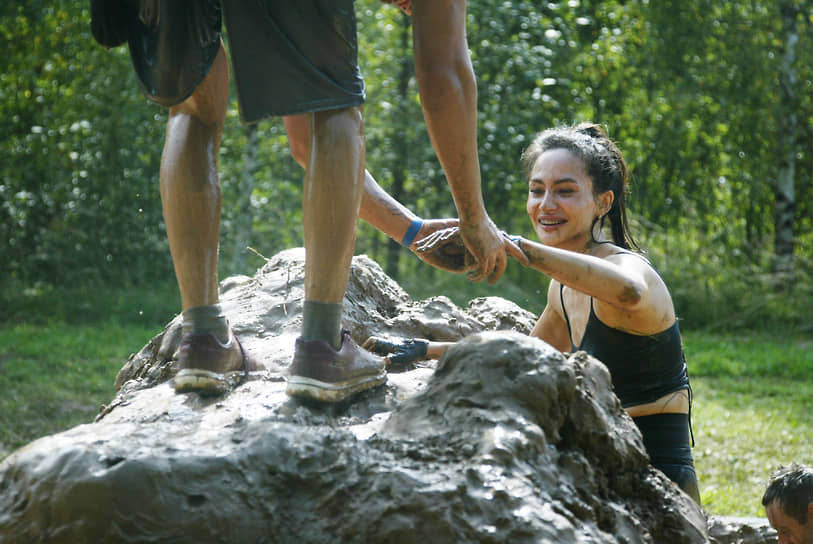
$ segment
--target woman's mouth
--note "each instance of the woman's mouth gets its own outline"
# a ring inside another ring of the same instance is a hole
[[[564,219],[546,218],[542,218],[537,221],[543,227],[555,227],[565,223],[566,222]]]

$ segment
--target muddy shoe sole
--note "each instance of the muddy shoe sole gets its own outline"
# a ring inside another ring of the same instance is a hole
[[[173,379],[172,384],[176,393],[198,393],[205,396],[210,395],[219,395],[227,392],[235,388],[246,376],[243,370],[235,371],[222,374],[200,369],[182,369]]]
[[[287,383],[286,392],[289,396],[322,402],[335,403],[340,402],[360,392],[380,386],[386,383],[388,374],[384,370],[382,373],[350,381],[331,383],[300,376],[290,376]]]
[[[251,372],[256,370],[258,365],[255,359],[245,352],[241,344],[230,329],[228,344],[223,344],[212,333],[184,335],[179,349],[180,369],[171,382],[176,393],[197,393],[210,396],[223,394],[237,387]],[[241,368],[234,368],[239,359]],[[195,368],[198,364],[205,368]]]

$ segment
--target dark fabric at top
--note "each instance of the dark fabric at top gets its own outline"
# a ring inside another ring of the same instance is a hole
[[[90,26],[93,37],[99,44],[107,48],[117,47],[127,42],[130,21],[137,17],[137,5],[119,0],[114,1],[108,0],[90,0]]]
[[[689,382],[681,338],[677,321],[665,331],[652,335],[637,335],[621,331],[608,326],[599,320],[594,311],[592,297],[590,303],[590,314],[581,344],[577,347],[573,344],[570,326],[560,286],[560,297],[571,340],[571,351],[583,350],[604,363],[610,372],[615,392],[624,407],[652,402],[665,395],[689,387]]]
[[[269,116],[286,115],[358,106],[364,103],[365,90],[357,60],[358,51],[353,0],[221,0],[160,1],[156,0],[93,0],[91,25],[95,39],[106,46],[116,46],[126,38],[139,83],[149,99],[163,106],[173,106],[187,99],[208,73],[221,46],[221,13],[224,18],[242,120],[253,122]]]
[[[365,97],[364,85],[357,61],[358,51],[353,0],[307,0],[285,1],[259,0],[222,0],[224,15],[242,119],[246,122],[253,122],[269,116],[278,116],[342,108],[361,105]]]
[[[668,478],[674,482],[700,505],[700,495],[690,445],[690,419],[688,414],[670,413],[665,413],[632,418],[641,433],[644,444],[652,465],[663,472]]]
[[[664,464],[678,464],[693,465],[693,458],[691,453],[690,436],[690,424],[688,414],[666,413],[633,418],[633,421],[639,429],[642,435],[644,445],[653,465]]]
[[[221,16],[219,2],[208,0],[199,0],[190,2],[165,1],[135,2],[140,13],[129,18],[128,39],[131,58],[140,84],[147,97],[155,103],[168,107],[181,103],[189,97],[200,82],[206,77],[221,46],[220,34]]]

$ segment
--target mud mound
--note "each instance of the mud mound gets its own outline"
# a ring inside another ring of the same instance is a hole
[[[360,395],[353,402],[333,407],[303,405],[286,397],[284,378],[301,322],[304,252],[292,249],[276,256],[253,277],[231,278],[222,284],[224,307],[242,343],[267,366],[229,394],[215,399],[175,394],[167,382],[174,372],[172,356],[177,346],[181,322],[176,319],[123,366],[117,381],[119,392],[95,422],[40,439],[10,455],[0,466],[0,542],[384,542],[685,543],[706,542],[706,520],[697,506],[649,464],[639,433],[612,393],[606,367],[581,353],[568,359],[543,342],[526,336],[534,316],[499,298],[479,299],[463,310],[444,297],[415,302],[370,259],[355,257],[346,301],[345,324],[358,342],[370,335],[420,336],[440,340],[463,340],[435,364],[426,362],[389,375],[387,386]]]

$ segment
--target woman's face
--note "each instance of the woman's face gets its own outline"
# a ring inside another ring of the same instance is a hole
[[[526,209],[539,239],[543,244],[563,249],[584,252],[592,241],[591,229],[595,219],[609,211],[613,198],[612,192],[608,191],[596,197],[593,193],[593,184],[591,178],[587,175],[583,161],[567,149],[549,149],[539,156],[531,171]]]

